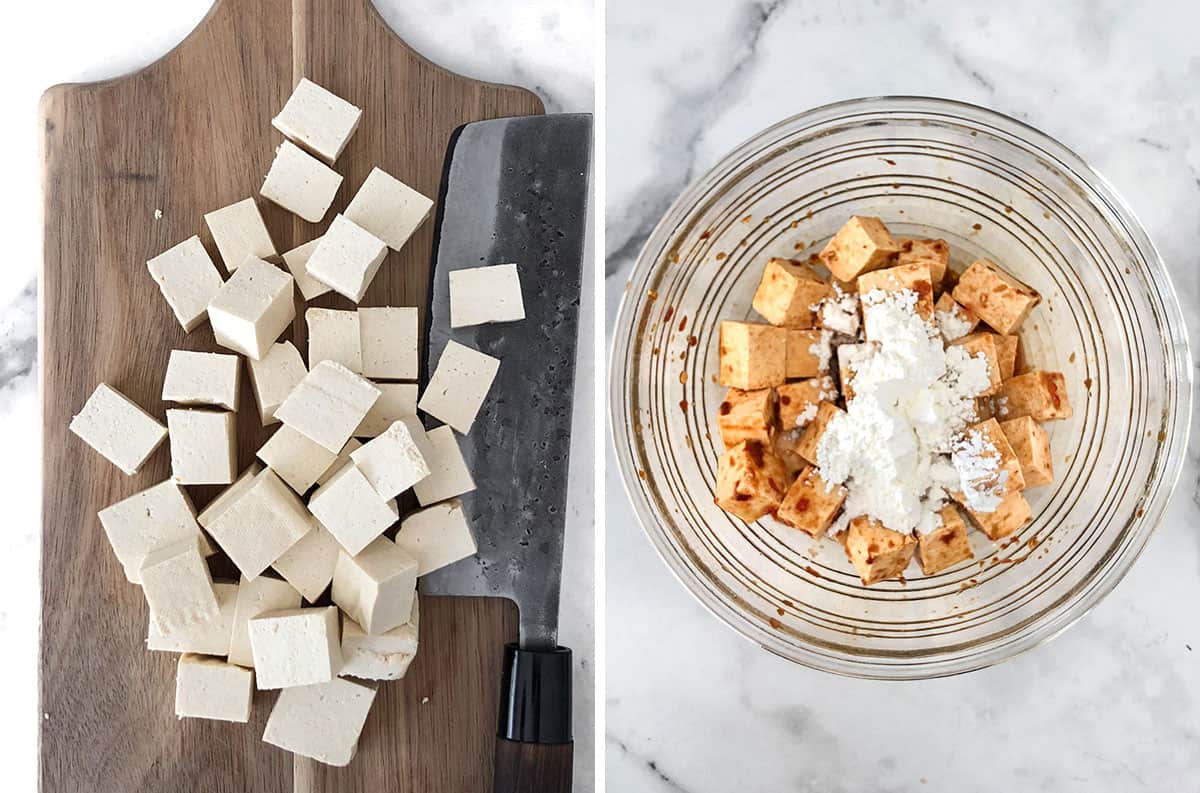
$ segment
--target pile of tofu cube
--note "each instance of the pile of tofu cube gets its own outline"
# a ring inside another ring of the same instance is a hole
[[[100,511],[99,520],[129,582],[141,586],[149,611],[148,649],[178,653],[176,715],[247,723],[255,689],[281,689],[262,737],[271,744],[334,766],[350,762],[375,693],[372,682],[403,678],[418,649],[417,577],[475,554],[476,544],[458,497],[475,488],[454,433],[468,433],[497,373],[500,360],[451,340],[420,399],[417,307],[308,308],[308,365],[294,344],[278,339],[296,318],[295,287],[306,301],[332,291],[358,304],[391,249],[399,250],[430,213],[432,201],[376,167],[323,235],[279,257],[253,196],[204,217],[229,277],[223,277],[196,235],[148,261],[149,270],[186,333],[209,321],[221,353],[173,350],[163,379],[166,425],[107,383],[99,384],[69,429],[129,476],[169,437],[171,476]],[[313,223],[323,220],[343,179],[331,166],[357,127],[362,110],[305,78],[272,124],[285,135],[260,195]],[[453,327],[521,320],[525,314],[516,264],[460,269],[449,277]],[[262,425],[280,423],[248,469],[237,471],[236,417],[244,356]],[[213,581],[208,558],[222,552],[241,573],[237,582]],[[186,488],[195,485],[227,485],[198,515]],[[411,488],[421,509],[400,518],[396,498]],[[417,410],[443,423],[426,432]],[[315,606],[329,588],[332,606]],[[384,534],[399,522],[394,541]]]
[[[1054,481],[1049,439],[1040,422],[1067,418],[1072,414],[1062,373],[1025,368],[1019,361],[1019,327],[1040,299],[1038,293],[986,258],[973,262],[959,275],[949,268],[949,245],[942,239],[895,239],[877,217],[852,217],[818,254],[805,261],[772,258],[766,265],[752,305],[767,322],[721,322],[719,383],[729,388],[718,410],[718,424],[726,450],[719,461],[716,502],[725,511],[749,523],[767,515],[816,539],[823,538],[842,510],[847,490],[822,481],[816,453],[825,429],[854,397],[852,382],[856,354],[870,343],[863,331],[860,295],[875,290],[911,290],[917,294],[916,312],[939,326],[946,345],[962,345],[972,357],[984,356],[992,386],[975,401],[976,423],[971,426],[999,456],[999,470],[1006,471],[1006,492],[994,512],[979,512],[961,505],[973,523],[994,541],[1011,535],[1033,518],[1022,490]],[[865,585],[902,576],[916,553],[926,576],[973,557],[966,524],[955,503],[941,510],[942,527],[920,536],[893,530],[866,515],[854,516],[837,538]]]

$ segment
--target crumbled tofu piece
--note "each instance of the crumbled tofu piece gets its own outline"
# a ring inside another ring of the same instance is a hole
[[[304,151],[286,139],[279,147],[260,191],[263,197],[311,223],[320,223],[328,210],[342,182],[343,177],[327,165]]]
[[[914,555],[918,542],[914,537],[887,528],[877,521],[864,516],[857,516],[850,521],[845,546],[847,557],[858,572],[864,585],[870,585],[877,582],[901,576]]]
[[[411,615],[416,592],[418,561],[385,537],[379,537],[357,554],[352,556],[344,551],[340,553],[333,577],[332,600],[349,617],[371,633],[381,633],[405,624]]]
[[[277,251],[267,229],[255,200],[251,197],[206,214],[204,218],[228,272],[233,273],[251,258],[266,259],[276,255]]]
[[[348,618],[343,619],[342,650],[344,661],[341,675],[374,680],[395,680],[403,678],[416,655],[419,647],[419,598],[414,597],[410,618],[405,624],[385,632],[367,633],[358,623]]]
[[[1010,378],[1002,384],[996,395],[997,416],[1001,421],[1028,416],[1038,421],[1065,419],[1071,417],[1072,410],[1068,397],[1064,375],[1060,373],[1036,370]]]
[[[999,540],[1012,534],[1032,520],[1031,507],[1021,492],[1010,492],[992,512],[980,512],[966,508],[971,518],[990,539]]]
[[[419,409],[438,419],[464,434],[468,433],[490,389],[500,365],[501,360],[451,340],[448,341],[435,370],[418,404]]]
[[[175,481],[168,480],[135,494],[100,511],[99,518],[116,556],[123,566],[128,581],[139,584],[141,566],[147,554],[161,547],[186,539],[200,541],[202,537],[193,505],[185,492]]]
[[[216,405],[236,412],[239,392],[239,358],[235,355],[191,351],[175,349],[171,351],[162,391],[162,400],[187,405]]]
[[[477,545],[465,515],[461,501],[452,499],[419,510],[406,516],[403,520],[395,541],[396,546],[418,560],[418,576],[422,576],[453,563],[474,555],[477,551]]]
[[[1019,350],[1019,337],[1015,335],[996,335],[994,340],[996,345],[1001,379],[1006,380],[1014,377]]]
[[[376,166],[370,173],[345,210],[347,218],[387,244],[392,250],[400,250],[429,215],[433,207],[433,201]]]
[[[414,383],[390,383],[374,382],[375,387],[380,390],[381,395],[356,429],[354,435],[361,438],[372,438],[381,434],[396,421],[406,418],[415,418],[417,414],[418,386]]]
[[[250,668],[254,665],[248,626],[249,620],[268,612],[299,609],[301,605],[301,594],[287,582],[265,576],[260,576],[252,580],[244,582],[239,585],[236,599],[228,658],[229,663]]]
[[[218,615],[219,609],[210,572],[200,549],[198,538],[187,538],[149,552],[143,559],[140,571],[142,589],[154,622],[162,633],[168,634],[211,619]]]
[[[1003,270],[989,259],[979,259],[970,265],[962,274],[953,290],[953,298],[976,315],[999,334],[1013,334],[1040,300],[1038,293]]]
[[[178,718],[199,718],[244,723],[249,722],[253,693],[253,672],[249,670],[217,658],[184,653],[179,659],[177,666],[175,712]]]
[[[396,522],[399,516],[395,501],[380,496],[359,469],[352,462],[336,473],[310,497],[309,508],[312,513],[349,553],[356,554]]]
[[[172,477],[182,484],[231,484],[237,475],[235,414],[227,411],[196,409],[169,409],[167,413],[171,451]]]
[[[351,456],[352,452],[361,447],[362,443],[352,437],[343,447],[334,463],[317,481],[317,485],[323,485],[337,473],[347,464],[351,463]]]
[[[919,537],[917,553],[919,562],[925,575],[932,575],[957,563],[974,557],[969,540],[967,527],[956,507],[949,505],[938,511],[942,521],[941,527]]]
[[[316,483],[317,479],[333,465],[337,456],[289,426],[282,424],[258,451],[257,456],[298,494],[303,495]]]
[[[254,579],[297,542],[313,529],[313,523],[304,505],[292,490],[270,469],[265,469],[258,474],[248,488],[211,521],[207,528],[214,540],[225,552],[239,569],[245,579]]]
[[[949,346],[960,346],[973,358],[983,357],[987,365],[988,375],[991,385],[980,395],[987,396],[994,394],[1000,387],[1003,380],[1001,372],[1001,366],[996,334],[985,332],[973,333],[951,342]]]
[[[418,309],[414,307],[372,307],[359,309],[360,343],[362,354],[362,373],[367,377],[388,379],[415,380],[419,375],[418,332]]]
[[[817,417],[822,401],[830,402],[838,396],[832,377],[826,375],[783,385],[776,387],[780,425],[784,431],[805,427]]]
[[[276,422],[275,412],[283,401],[304,378],[308,371],[299,352],[290,341],[275,343],[261,360],[249,359],[247,363],[251,384],[255,392],[263,426]]]
[[[799,379],[815,377],[829,369],[829,361],[832,350],[830,336],[826,330],[808,330],[787,328],[785,375],[789,379]]]
[[[927,264],[923,262],[896,266],[865,273],[858,278],[858,288],[863,307],[863,318],[865,334],[868,340],[877,339],[880,335],[877,326],[878,312],[873,311],[872,300],[879,297],[871,294],[875,292],[889,293],[912,292],[916,295],[915,310],[918,315],[927,320],[934,321],[933,281]]]
[[[337,214],[306,263],[309,276],[329,286],[339,294],[357,303],[362,299],[386,257],[387,247],[383,242],[358,226],[343,215]]]
[[[802,531],[815,539],[823,536],[839,513],[847,495],[847,489],[841,485],[829,485],[822,479],[818,470],[810,466],[804,469],[788,489],[776,513],[777,519],[787,525]]]
[[[197,519],[201,527],[207,530],[210,524],[245,492],[253,484],[253,480],[262,469],[258,463],[254,462],[231,484],[220,492],[200,513]]]
[[[949,292],[943,292],[935,305],[935,318],[944,340],[948,342],[953,342],[966,336],[972,332],[980,321],[975,314],[956,302]]]
[[[429,445],[421,451],[430,469],[430,475],[414,484],[414,491],[420,504],[425,506],[457,497],[475,489],[475,484],[463,456],[452,428],[443,424],[425,434]]]
[[[776,412],[776,404],[770,388],[766,388],[747,391],[731,388],[727,392],[718,409],[718,424],[722,440],[727,449],[747,440],[755,440],[765,445],[770,442],[775,422]]]
[[[281,575],[310,603],[315,603],[331,582],[341,547],[331,533],[314,518],[314,528],[272,563],[273,568]]]
[[[1052,457],[1048,433],[1031,417],[1025,416],[999,423],[1000,427],[1018,461],[1026,487],[1035,487],[1052,483],[1054,478]]]
[[[837,349],[838,369],[841,391],[848,403],[855,398],[855,392],[853,388],[853,381],[857,370],[867,356],[873,353],[878,348],[872,341],[853,344],[842,344]]]
[[[786,354],[788,333],[787,329],[770,325],[729,321],[721,321],[720,326],[720,370],[719,381],[721,385],[746,390],[755,390],[781,384],[786,381]]]
[[[511,322],[523,320],[525,315],[518,269],[516,263],[462,269],[449,272],[449,291],[451,322],[451,328],[474,326],[482,324]]]
[[[287,751],[336,767],[343,767],[351,763],[357,748],[357,743],[376,693],[373,688],[339,678],[323,684],[285,689],[280,694],[272,710],[263,735],[264,741]]]
[[[262,690],[314,685],[334,679],[342,667],[338,608],[331,606],[324,608],[302,608],[267,612],[251,619],[248,626],[258,689]]]
[[[308,365],[314,367],[323,360],[330,360],[340,364],[356,374],[363,374],[363,367],[359,315],[357,311],[348,311],[320,308],[307,308],[305,315],[308,331]]]
[[[160,630],[152,614],[148,620],[147,649],[151,651],[190,653],[213,656],[226,656],[230,651],[237,597],[240,589],[239,584],[226,582],[215,582],[212,587],[218,603],[218,613],[212,618],[196,622],[167,634]]]
[[[360,123],[362,110],[307,78],[301,78],[291,95],[280,112],[272,121],[272,126],[284,135],[331,164],[337,160]]]
[[[339,452],[378,399],[381,392],[371,383],[342,365],[331,361],[323,361],[313,366],[311,370],[284,400],[275,413],[280,420],[332,452]]]
[[[749,440],[741,443],[726,451],[719,460],[717,477],[716,504],[724,510],[748,522],[752,522],[777,509],[787,489],[788,479],[786,468],[769,447],[757,441]]]
[[[812,328],[814,323],[814,306],[833,294],[829,284],[824,281],[805,263],[779,258],[771,258],[767,263],[753,299],[753,308],[773,325],[797,328]]]
[[[850,283],[861,274],[888,266],[900,251],[900,247],[879,218],[854,216],[840,229],[818,256],[837,280]]]
[[[251,258],[246,260],[223,286],[210,304],[208,310],[215,338],[218,344],[246,355],[256,361],[264,357],[283,331],[289,327],[295,315],[292,277],[278,268],[260,259]]]
[[[193,236],[151,259],[147,263],[147,267],[177,319],[186,332],[192,331],[207,319],[207,307],[221,287],[224,280],[197,236]]]
[[[69,424],[69,430],[128,475],[134,474],[167,436],[168,428],[131,400],[106,383],[100,383],[79,412]]]
[[[896,265],[917,264],[926,265],[929,269],[932,284],[935,290],[939,288],[942,282],[949,264],[949,247],[945,240],[939,239],[915,239],[902,237],[896,240],[900,250],[896,261]]]
[[[430,474],[430,469],[404,421],[396,421],[385,431],[351,454],[353,462],[377,493],[384,499],[394,498]]]
[[[319,237],[282,254],[282,259],[287,270],[292,274],[297,287],[305,301],[310,301],[331,291],[331,288],[308,275],[307,265],[308,261],[320,242]]]
[[[846,415],[843,411],[830,401],[821,401],[817,409],[816,415],[807,425],[796,447],[797,453],[805,460],[815,466],[819,465],[818,452],[820,441],[830,422],[835,416]]]

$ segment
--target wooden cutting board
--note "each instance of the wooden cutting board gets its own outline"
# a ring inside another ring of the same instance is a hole
[[[275,692],[257,692],[250,725],[176,719],[173,712],[175,655],[146,651],[147,612],[139,588],[127,583],[98,522],[96,511],[169,476],[169,454],[164,444],[136,477],[126,477],[67,431],[68,422],[100,381],[107,381],[164,420],[160,387],[171,348],[217,350],[208,324],[185,336],[146,270],[145,260],[196,233],[218,259],[201,215],[257,192],[281,138],[269,125],[300,77],[305,75],[365,109],[361,125],[335,167],[346,178],[328,218],[342,209],[375,164],[430,196],[437,196],[447,137],[462,122],[543,112],[540,100],[525,90],[464,79],[425,60],[395,36],[367,0],[219,0],[194,33],[162,59],[135,74],[102,83],[53,87],[41,106],[45,164],[45,257],[41,283],[42,392],[44,401],[44,467],[41,671],[41,786],[49,793],[164,791],[339,793],[400,791],[488,793],[490,787],[502,643],[516,638],[516,607],[498,599],[423,599],[420,653],[405,680],[382,685],[351,767],[331,770],[260,742]],[[433,224],[427,223],[399,254],[393,251],[362,305],[425,305]],[[260,200],[266,222],[281,253],[324,231]],[[266,437],[247,386],[238,420],[240,464],[247,466]],[[305,337],[301,309],[291,335],[303,352]],[[350,303],[330,294],[312,304],[349,309]],[[199,507],[217,490],[191,488]]]

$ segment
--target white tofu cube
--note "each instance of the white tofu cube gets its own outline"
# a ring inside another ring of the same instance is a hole
[[[331,583],[341,547],[331,533],[314,519],[314,528],[273,563],[273,568],[289,582],[310,603],[314,603]]]
[[[398,520],[398,511],[394,500],[386,500],[375,491],[362,473],[352,463],[345,466],[317,490],[310,498],[309,509],[345,550],[353,554],[358,553]]]
[[[388,248],[383,242],[355,224],[343,215],[337,214],[307,262],[307,271],[309,276],[329,286],[338,293],[356,303],[361,300],[385,259]]]
[[[335,454],[340,451],[380,396],[380,390],[363,378],[340,364],[330,361],[323,361],[315,365],[275,411],[277,418]]]
[[[352,437],[345,445],[339,453],[337,458],[334,463],[317,481],[317,485],[323,485],[337,473],[347,464],[352,463],[350,455],[357,449],[362,447],[362,443]]]
[[[410,619],[404,624],[386,632],[368,633],[356,622],[348,618],[343,618],[342,643],[343,664],[341,675],[374,680],[394,680],[403,678],[419,650],[418,630],[419,626],[419,598],[414,598]]]
[[[367,377],[384,379],[415,380],[419,376],[418,329],[418,309],[414,307],[373,307],[358,309],[362,358],[362,373]]]
[[[374,382],[375,387],[380,390],[381,395],[356,429],[354,435],[361,438],[372,438],[381,434],[396,421],[406,418],[417,418],[418,386],[414,383],[388,383]]]
[[[251,197],[203,215],[228,273],[233,273],[249,258],[265,259],[277,255],[276,250],[255,200]]]
[[[405,624],[411,616],[417,581],[417,561],[385,537],[378,537],[359,553],[352,556],[344,551],[340,553],[333,578],[332,599],[348,616],[371,633],[381,633]]]
[[[376,693],[373,688],[342,679],[336,679],[324,684],[286,689],[281,692],[272,710],[263,735],[263,741],[288,751],[331,766],[342,767],[351,763],[357,748],[357,743]]]
[[[258,451],[257,456],[298,494],[302,495],[307,492],[334,462],[338,456],[286,425],[281,425]]]
[[[165,635],[218,616],[219,608],[208,566],[200,552],[198,538],[189,538],[152,551],[144,557],[140,571],[141,584],[153,621]]]
[[[301,594],[287,582],[264,576],[240,584],[236,599],[228,657],[230,663],[253,668],[253,656],[249,638],[249,620],[268,612],[298,609],[301,605]]]
[[[306,375],[308,371],[299,352],[290,341],[275,343],[261,360],[248,359],[247,363],[251,384],[255,392],[263,426],[276,422],[275,412],[284,400]]]
[[[289,141],[284,141],[279,147],[260,191],[263,197],[311,223],[320,223],[328,210],[342,182],[343,177],[327,165],[304,151]]]
[[[415,484],[414,490],[420,505],[425,506],[456,497],[474,490],[475,486],[472,476],[466,465],[456,437],[451,427],[444,425],[426,432],[429,446],[425,453],[426,461],[431,471],[430,475]]]
[[[182,484],[231,484],[237,475],[235,414],[230,412],[198,409],[169,409],[167,413],[171,442],[172,477]]]
[[[263,358],[283,331],[288,328],[295,315],[292,277],[278,268],[260,259],[252,258],[246,261],[223,286],[209,306],[209,316],[217,343],[256,360]]]
[[[175,711],[177,718],[199,718],[244,723],[249,722],[253,693],[253,672],[249,670],[217,658],[184,653],[179,660],[177,666]]]
[[[253,462],[234,482],[220,492],[200,513],[197,520],[201,527],[207,530],[212,522],[243,494],[251,487],[255,478],[262,469],[258,462]]]
[[[300,499],[275,473],[268,469],[259,473],[246,490],[211,521],[208,530],[214,540],[230,558],[242,573],[244,580],[254,579],[313,528],[312,520]]]
[[[434,202],[430,199],[376,166],[368,176],[345,210],[345,216],[359,226],[384,242],[393,250],[400,250],[431,212]]]
[[[207,319],[207,307],[222,285],[223,279],[197,235],[193,236],[151,259],[147,263],[147,267],[171,309],[185,331],[190,332]]]
[[[449,291],[451,322],[451,328],[524,320],[525,316],[520,282],[516,263],[462,269],[449,272]]]
[[[307,263],[313,252],[320,243],[319,237],[282,254],[283,262],[295,280],[296,285],[305,301],[310,301],[331,291],[331,288],[308,275]]]
[[[391,427],[351,454],[353,462],[377,493],[384,499],[395,497],[429,475],[430,469],[404,421],[396,421]]]
[[[308,308],[305,314],[308,331],[308,361],[310,368],[325,360],[335,361],[357,374],[363,374],[363,365],[360,338],[359,312],[319,308]]]
[[[291,609],[264,613],[250,620],[248,626],[258,687],[260,690],[306,686],[331,680],[339,673],[342,663],[340,648],[339,613],[335,606],[323,608]]]
[[[166,480],[101,510],[98,516],[116,556],[123,566],[128,581],[139,584],[141,566],[146,555],[156,549],[186,539],[200,541],[202,537],[192,502],[180,486],[172,480]]]
[[[283,134],[331,164],[338,158],[357,127],[361,118],[362,110],[307,78],[302,77],[282,110],[272,121],[272,126]]]
[[[186,652],[214,656],[225,656],[230,652],[232,632],[239,584],[226,582],[214,582],[213,587],[219,610],[216,616],[187,626],[165,635],[159,628],[153,616],[148,620],[147,645],[148,650],[181,653]]]
[[[418,560],[418,575],[422,576],[475,554],[477,550],[477,545],[466,519],[462,504],[457,498],[422,509],[407,516],[403,520],[395,541],[397,546]]]
[[[180,350],[171,351],[162,391],[162,400],[187,405],[216,405],[236,412],[239,393],[239,360],[236,355]]]
[[[71,419],[69,430],[128,475],[134,474],[167,436],[167,428],[139,406],[106,383],[100,383],[78,414]]]
[[[464,434],[468,433],[486,397],[500,365],[500,360],[451,340],[447,344],[425,391],[418,404],[419,409],[438,419]]]

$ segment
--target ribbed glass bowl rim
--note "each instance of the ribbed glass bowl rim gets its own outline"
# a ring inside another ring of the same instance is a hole
[[[740,635],[780,657],[814,669],[857,678],[899,680],[944,677],[989,667],[1049,641],[1081,618],[1112,591],[1136,561],[1164,513],[1178,483],[1187,449],[1193,395],[1191,357],[1183,312],[1165,263],[1132,210],[1106,179],[1066,146],[1030,125],[993,110],[957,100],[916,96],[882,96],[851,99],[820,106],[780,121],[737,146],[677,197],[642,246],[618,310],[609,361],[609,427],[624,490],[642,528],[662,560],[688,592],[715,616]],[[633,452],[621,429],[637,418],[627,416],[630,369],[616,355],[629,348],[636,325],[636,312],[641,296],[636,286],[645,282],[659,263],[656,252],[663,250],[689,213],[757,153],[782,145],[816,127],[831,125],[863,115],[900,112],[940,119],[985,124],[1040,150],[1042,154],[1095,193],[1120,220],[1148,267],[1151,282],[1164,306],[1170,338],[1164,340],[1182,376],[1176,383],[1178,396],[1164,420],[1169,427],[1165,463],[1158,467],[1154,492],[1121,555],[1081,597],[1004,641],[985,646],[977,653],[901,666],[877,663],[870,659],[839,656],[778,641],[761,642],[744,631],[745,617],[717,595],[672,543],[649,505],[635,491],[639,478]]]

